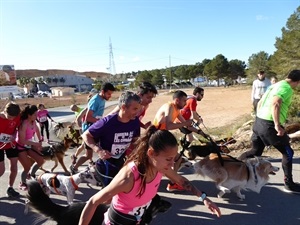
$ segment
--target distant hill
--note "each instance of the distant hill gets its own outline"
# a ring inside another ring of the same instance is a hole
[[[91,72],[93,71],[87,72],[79,72],[71,70],[39,70],[32,69],[28,70],[16,70],[17,78],[22,77],[29,77],[29,78],[42,76],[67,75],[77,74],[84,75],[93,79],[94,79],[98,78],[103,79],[109,76],[109,74],[108,73],[100,72]]]

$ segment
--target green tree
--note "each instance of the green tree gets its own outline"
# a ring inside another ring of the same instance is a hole
[[[221,53],[214,58],[207,64],[205,65],[204,72],[207,76],[211,79],[217,80],[219,87],[219,79],[222,78],[226,78],[229,72],[229,64],[227,58],[225,58]]]
[[[60,82],[64,84],[66,81],[64,77],[61,77],[59,80]]]
[[[299,68],[300,66],[300,9],[300,5],[296,10],[288,19],[285,27],[282,28],[282,36],[276,38],[275,46],[277,50],[274,53],[270,60],[270,64],[274,72],[279,75],[278,78],[283,78],[290,70]]]
[[[259,52],[251,55],[248,60],[248,65],[247,76],[250,78],[255,79],[259,70],[263,70],[268,74],[270,70],[269,64],[269,60],[270,58],[269,54],[263,51],[261,51]]]
[[[148,71],[147,70],[143,71],[139,72],[139,73],[136,77],[136,83],[139,83],[147,81],[147,82],[151,82],[152,76],[152,74]]]
[[[46,78],[46,83],[51,83],[52,81],[53,80],[49,77]]]
[[[59,81],[57,77],[54,77],[52,80],[52,82],[56,84],[57,87],[58,80]]]
[[[154,85],[163,85],[164,83],[163,77],[163,73],[160,70],[156,69],[152,71],[151,70],[152,76],[151,83]]]
[[[240,76],[241,77],[245,77],[245,70],[246,66],[245,62],[237,59],[229,61],[229,71],[228,78],[232,79],[236,79]]]

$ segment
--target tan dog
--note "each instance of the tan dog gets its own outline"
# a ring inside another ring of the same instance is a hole
[[[64,159],[65,153],[70,147],[74,142],[72,139],[67,136],[66,136],[62,142],[58,143],[48,146],[43,147],[43,149],[41,152],[45,160],[51,160],[55,162],[55,163],[52,169],[51,170],[52,173],[57,166],[58,166],[58,161],[64,170],[65,172],[65,173],[69,175],[70,174],[66,167],[64,163]],[[42,167],[40,167],[40,169],[46,172],[46,170]]]
[[[245,195],[241,195],[241,190],[251,190],[255,192],[259,193],[262,187],[268,182],[269,178],[269,174],[275,174],[274,172],[280,171],[278,167],[274,167],[270,162],[261,158],[256,158],[248,159],[244,162],[236,159],[227,155],[222,155],[224,166],[222,166],[219,159],[217,154],[213,153],[208,156],[194,164],[195,172],[203,176],[206,176],[216,182],[217,187],[220,191],[217,197],[222,197],[226,193],[230,193],[231,190],[235,191],[239,199],[245,199]]]

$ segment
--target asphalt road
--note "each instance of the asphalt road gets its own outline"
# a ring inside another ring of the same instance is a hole
[[[300,203],[300,195],[290,194],[283,192],[283,174],[281,169],[275,176],[271,176],[269,183],[263,188],[260,194],[252,192],[244,192],[247,198],[243,201],[240,201],[235,194],[227,194],[221,199],[216,198],[218,191],[212,182],[194,174],[192,170],[184,169],[180,172],[190,180],[201,190],[205,191],[212,200],[217,203],[221,210],[223,215],[219,218],[209,212],[196,197],[186,192],[174,193],[170,193],[165,190],[167,183],[167,179],[162,180],[159,190],[159,194],[172,203],[172,208],[167,212],[156,217],[151,224],[156,225],[176,224],[180,225],[184,224],[189,225],[209,225],[213,224],[232,225],[296,225],[300,224],[300,213],[299,209]],[[19,192],[23,195],[18,199],[6,198],[6,192],[8,180],[8,170],[9,166],[7,158],[5,159],[7,172],[1,177],[0,188],[0,225],[12,224],[23,225],[29,225],[33,224],[44,225],[52,225],[57,224],[52,221],[45,219],[37,222],[37,214],[30,212],[26,214],[24,212],[25,194],[24,190]],[[101,189],[98,187],[91,187],[82,182],[76,192],[74,201],[84,201]],[[300,181],[300,158],[295,158],[293,171],[295,181]],[[56,203],[66,205],[66,197],[53,194],[50,196]],[[76,149],[69,149],[65,157],[65,163],[68,168],[71,162],[70,156]],[[275,166],[281,167],[280,159],[270,159]],[[50,161],[45,164],[44,168],[49,169],[54,163]],[[20,180],[20,175],[18,174],[15,184],[15,188],[18,187]],[[55,172],[63,172],[60,164]],[[55,115],[55,120],[59,121],[61,117]],[[22,170],[22,166],[19,163],[19,174]],[[63,114],[69,112],[61,109]],[[82,168],[87,166],[83,164]],[[51,113],[55,111],[51,110]]]

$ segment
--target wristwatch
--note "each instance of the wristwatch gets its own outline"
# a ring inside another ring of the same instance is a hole
[[[207,196],[208,195],[204,192],[202,192],[202,194],[199,198],[200,201],[203,202]]]

